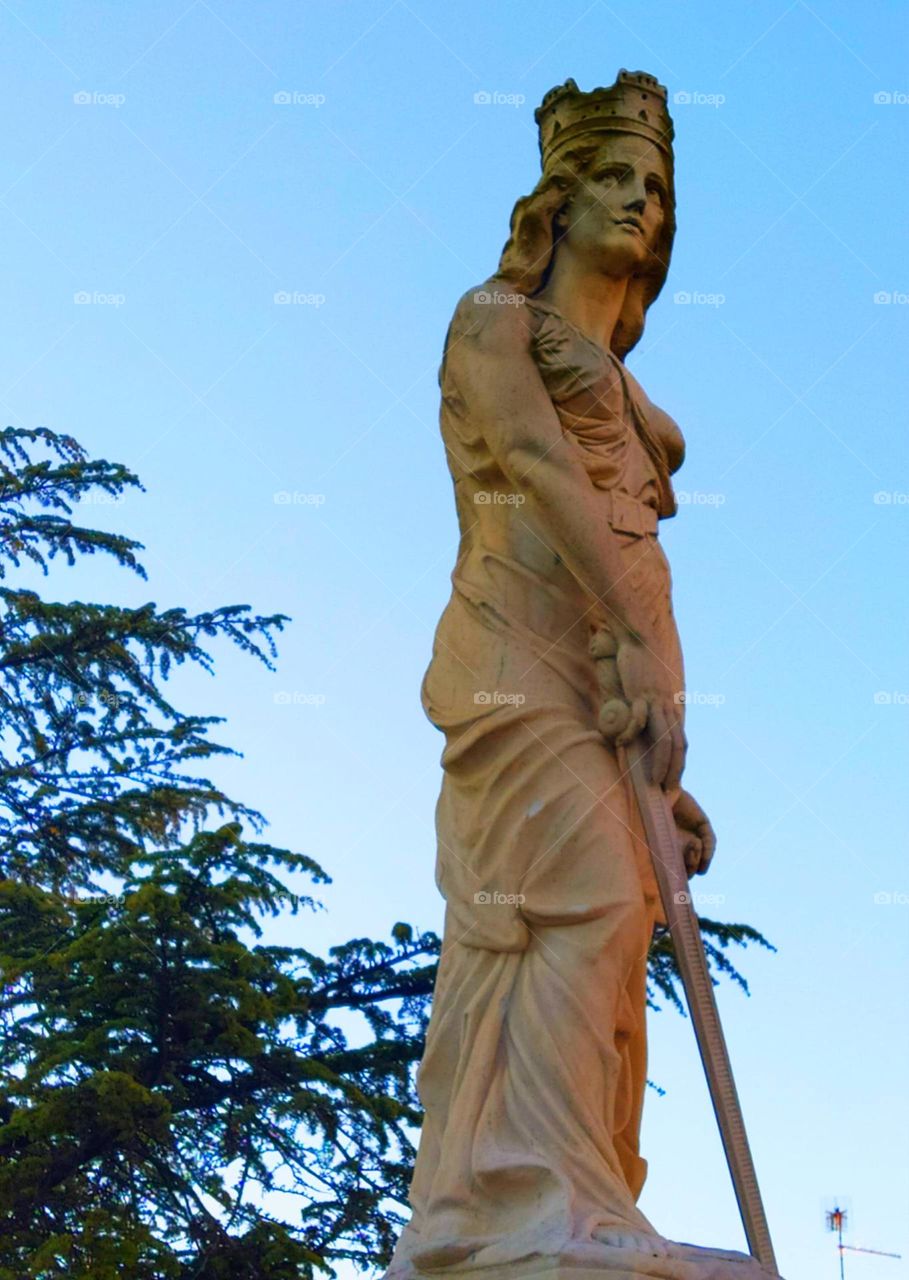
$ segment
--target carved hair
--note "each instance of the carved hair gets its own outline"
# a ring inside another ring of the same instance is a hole
[[[549,171],[545,171],[533,192],[517,201],[511,216],[510,236],[503,250],[496,275],[527,296],[533,296],[545,286],[551,272],[559,239],[565,233],[555,224],[559,214],[565,210],[605,145],[602,141],[581,146],[567,152]],[[642,336],[647,311],[662,289],[668,270],[675,230],[675,200],[671,161],[666,161],[669,184],[659,239],[646,266],[629,280],[623,307],[613,334],[611,349],[622,360]]]

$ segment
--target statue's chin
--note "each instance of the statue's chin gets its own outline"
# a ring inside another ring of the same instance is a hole
[[[632,276],[646,264],[648,252],[643,241],[634,232],[617,231],[609,232],[599,246],[596,258],[596,269],[603,274],[619,279],[623,279]]]

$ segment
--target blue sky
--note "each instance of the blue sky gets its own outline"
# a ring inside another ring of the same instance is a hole
[[[454,301],[495,268],[514,200],[535,185],[538,163],[532,111],[547,89],[572,75],[584,89],[612,81],[619,66],[654,72],[674,96],[679,230],[670,278],[629,364],[650,395],[679,421],[689,442],[679,518],[664,529],[691,691],[688,784],[712,816],[721,841],[703,912],[756,924],[779,951],[743,957],[753,999],[723,989],[721,1004],[782,1271],[790,1279],[838,1274],[822,1213],[838,1196],[850,1204],[853,1242],[904,1253],[902,1262],[853,1254],[848,1275],[897,1279],[909,1273],[907,1218],[906,985],[909,908],[904,791],[909,690],[905,572],[909,523],[905,364],[909,292],[905,255],[909,19],[902,4],[792,3],[428,3],[423,0],[28,4],[2,5],[4,337],[0,349],[0,394],[6,423],[51,426],[138,470],[149,491],[92,515],[146,542],[147,586],[97,564],[52,579],[58,594],[202,608],[237,601],[293,615],[274,676],[226,652],[216,681],[182,677],[184,704],[230,717],[224,736],[246,755],[219,767],[219,781],[271,817],[271,838],[316,856],[334,876],[321,917],[278,925],[276,936],[322,946],[404,920],[438,928],[442,909],[431,879],[440,736],[424,721],[417,696],[457,546],[454,510],[437,429],[437,365]],[[668,1092],[650,1098],[643,1136],[652,1171],[641,1206],[665,1234],[720,1246],[742,1239],[688,1024],[668,1012],[653,1018],[651,1074]]]

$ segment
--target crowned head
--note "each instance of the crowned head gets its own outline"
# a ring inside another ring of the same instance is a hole
[[[621,70],[614,85],[583,93],[571,79],[549,91],[536,112],[543,174],[533,192],[517,202],[511,220],[511,234],[501,257],[498,274],[530,297],[546,286],[561,240],[568,235],[580,236],[593,254],[608,262],[607,271],[627,275],[626,302],[613,336],[613,351],[622,359],[642,335],[646,312],[661,290],[667,274],[675,229],[675,206],[672,140],[675,133],[668,113],[666,89],[647,73]],[[646,208],[622,209],[618,184],[604,177],[618,167],[621,172],[633,171],[645,194]],[[622,225],[617,215],[626,213],[632,225]]]

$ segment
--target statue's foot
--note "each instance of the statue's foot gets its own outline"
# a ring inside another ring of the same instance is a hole
[[[673,1258],[680,1262],[740,1262],[749,1261],[749,1254],[732,1252],[728,1249],[707,1249],[698,1244],[685,1244],[677,1240],[668,1240],[661,1235],[651,1234],[646,1231],[633,1231],[626,1228],[601,1228],[593,1234],[598,1244],[607,1244],[616,1249],[630,1249],[636,1253],[646,1253],[655,1258]]]
[[[595,1231],[592,1238],[598,1243],[658,1257],[669,1257],[669,1250],[672,1243],[654,1233],[628,1229],[629,1228],[602,1228]]]
[[[652,1280],[779,1280],[748,1254],[669,1240],[658,1234],[645,1220],[639,1225],[602,1225],[589,1236],[553,1244],[552,1252],[544,1248],[509,1257],[495,1256],[492,1248],[480,1248],[477,1244],[450,1242],[416,1251],[408,1261],[397,1260],[383,1280],[538,1280],[544,1275],[550,1280],[570,1280],[583,1272],[586,1280],[595,1276],[607,1280],[614,1274],[617,1280],[630,1280],[631,1275]]]

